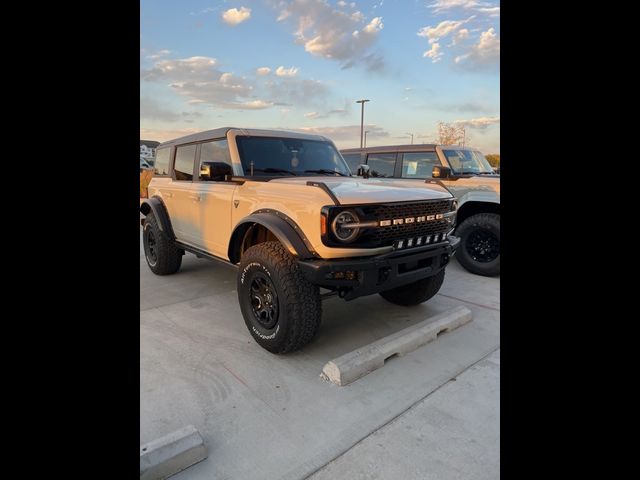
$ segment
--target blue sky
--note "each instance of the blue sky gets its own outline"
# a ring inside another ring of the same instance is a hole
[[[499,153],[500,125],[499,79],[500,3],[476,0],[378,0],[374,1],[308,0],[141,0],[140,52],[141,138],[161,141],[202,130],[226,126],[296,129],[323,134],[333,139],[340,148],[359,146],[360,124],[360,97],[372,100],[364,106],[368,146],[410,143],[409,132],[414,134],[414,143],[434,142],[439,121],[464,124],[470,143],[486,153]]]

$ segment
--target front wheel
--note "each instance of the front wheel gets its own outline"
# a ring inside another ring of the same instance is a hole
[[[237,287],[239,303],[246,325],[256,342],[271,353],[285,353],[298,350],[311,341],[319,329],[322,314],[319,288],[308,281],[300,271],[297,263],[291,254],[278,242],[263,242],[250,248],[242,256],[238,272]]]
[[[433,297],[439,290],[443,283],[446,269],[442,268],[436,275],[419,280],[415,282],[379,293],[384,299],[394,304],[404,306],[413,306],[425,302]]]
[[[485,276],[495,276],[500,274],[500,215],[491,213],[483,213],[470,216],[457,227],[456,234],[460,239],[460,244],[456,252],[456,257],[461,265],[470,272]]]

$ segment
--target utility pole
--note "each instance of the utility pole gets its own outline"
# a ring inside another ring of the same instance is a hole
[[[367,133],[369,133],[369,131],[365,131],[364,134],[364,146],[366,149],[367,139]]]
[[[414,142],[414,134],[407,132],[406,134],[411,136],[411,144],[415,143]]]
[[[369,102],[371,100],[366,99],[362,99],[355,102],[357,103],[361,103],[361,129],[360,144],[360,148],[363,148],[363,144],[364,132],[363,128],[364,122],[364,104],[365,102]]]

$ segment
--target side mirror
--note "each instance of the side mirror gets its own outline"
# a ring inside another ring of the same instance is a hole
[[[451,168],[442,166],[434,166],[432,169],[432,178],[445,179],[450,178],[452,177],[452,173]]]
[[[368,165],[364,164],[359,164],[357,172],[357,176],[360,176],[364,178],[369,178],[370,176],[370,168]]]
[[[227,176],[232,176],[233,174],[231,165],[223,162],[202,162],[200,169],[200,181],[225,181]]]

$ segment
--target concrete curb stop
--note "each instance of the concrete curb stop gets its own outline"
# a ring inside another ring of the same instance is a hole
[[[339,386],[347,385],[384,365],[386,360],[393,356],[403,356],[423,345],[436,339],[440,333],[448,332],[472,321],[472,312],[464,306],[458,306],[400,331],[383,338],[328,362],[323,368],[321,377],[326,379]]]
[[[140,446],[140,479],[149,480],[158,480],[167,478],[206,458],[208,454],[202,438],[196,428],[190,425],[167,435]]]

